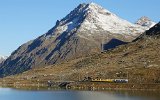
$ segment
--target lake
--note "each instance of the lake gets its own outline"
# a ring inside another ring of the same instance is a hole
[[[45,90],[38,90],[40,91],[32,90],[19,90],[8,88],[0,88],[0,100],[160,100],[160,92],[152,91],[104,91],[100,92],[92,91],[67,91],[63,90],[59,91]]]

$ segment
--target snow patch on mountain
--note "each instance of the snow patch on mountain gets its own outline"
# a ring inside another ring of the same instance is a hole
[[[1,56],[0,54],[0,63],[8,58],[7,56]]]

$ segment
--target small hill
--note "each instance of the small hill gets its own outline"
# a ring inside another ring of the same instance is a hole
[[[149,30],[147,31],[146,31],[145,35],[150,36],[159,36],[160,34],[160,22],[157,24]]]
[[[158,38],[160,35],[160,22],[158,23],[154,26],[148,30],[143,34],[142,34],[134,40],[132,41],[142,40],[143,39],[147,39],[148,41],[149,38],[153,39],[154,38]]]

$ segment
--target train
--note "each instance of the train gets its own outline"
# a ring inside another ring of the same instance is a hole
[[[113,83],[128,83],[128,79],[91,79],[90,82],[100,82]]]

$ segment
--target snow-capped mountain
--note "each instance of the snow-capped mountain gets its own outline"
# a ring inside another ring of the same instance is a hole
[[[137,25],[135,25],[121,18],[107,10],[97,4],[93,3],[89,3],[91,4],[81,4],[74,10],[63,19],[61,21],[57,21],[57,23],[56,30],[54,29],[53,28],[52,33],[54,36],[54,31],[57,31],[57,29],[60,33],[64,32],[68,31],[67,32],[71,31],[76,30],[79,32],[90,31],[92,32],[93,31],[93,34],[78,34],[81,35],[94,35],[97,33],[94,33],[95,31],[108,32],[117,34],[130,35],[135,35],[136,37],[137,33],[139,33],[144,32],[145,28]]]
[[[152,20],[145,16],[144,16],[139,19],[138,20],[135,24],[140,25],[149,29],[150,28],[152,27],[157,23],[152,21]]]
[[[21,46],[11,54],[11,55],[5,62],[1,64],[2,68],[0,69],[0,73],[4,73],[6,74],[4,75],[9,75],[19,73],[30,69],[34,67],[42,67],[48,65],[58,63],[62,63],[60,62],[84,56],[97,52],[100,52],[101,50],[102,43],[106,43],[112,39],[116,39],[124,41],[131,41],[137,37],[140,34],[146,30],[146,28],[139,25],[136,25],[129,22],[119,17],[113,13],[94,3],[89,3],[91,4],[81,4],[67,15],[67,16],[62,19],[57,21],[55,26],[51,29],[45,34],[33,40],[26,43]],[[0,75],[3,76],[2,74]]]
[[[1,56],[0,54],[0,63],[8,58],[7,56]]]

